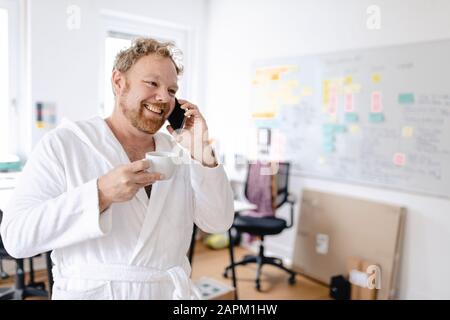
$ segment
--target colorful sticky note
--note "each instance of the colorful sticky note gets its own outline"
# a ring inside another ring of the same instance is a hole
[[[322,150],[327,153],[331,153],[334,152],[335,149],[334,144],[323,144],[322,146]]]
[[[346,76],[344,79],[344,83],[345,85],[349,85],[352,84],[353,80],[352,76]]]
[[[371,77],[373,83],[379,83],[381,80],[381,75],[377,73],[376,73],[372,75],[372,79]]]
[[[401,104],[413,104],[414,102],[414,94],[410,93],[400,93],[398,97],[398,103]]]
[[[359,125],[352,125],[350,126],[349,127],[349,131],[351,134],[355,134],[359,132],[360,130],[360,129]]]
[[[335,125],[335,132],[338,133],[342,133],[346,132],[347,127],[344,125]]]
[[[351,112],[350,113],[346,113],[345,116],[345,121],[351,123],[359,122],[358,121],[359,118],[357,113]]]
[[[311,96],[313,93],[313,89],[310,87],[303,87],[301,93],[302,96]]]
[[[385,118],[383,113],[370,113],[369,116],[369,122],[373,123],[377,123],[384,122]]]
[[[337,90],[333,88],[330,92],[329,102],[328,107],[328,112],[331,114],[336,114],[337,112]]]
[[[333,134],[324,134],[322,137],[322,143],[327,144],[334,144],[335,140],[335,135]]]
[[[353,112],[354,110],[354,97],[353,93],[347,93],[344,95],[345,105],[345,112]]]
[[[406,138],[409,138],[413,136],[414,129],[412,129],[414,128],[410,126],[406,126],[402,128],[402,136]]]
[[[329,100],[329,89],[330,91],[329,84],[329,80],[324,80],[323,83],[323,104],[324,106],[328,106]]]
[[[324,92],[323,99],[323,110],[326,111],[327,111],[328,107],[329,97],[328,92],[326,95]]]
[[[335,126],[334,124],[324,124],[322,128],[324,136],[325,135],[330,135],[334,134]]]
[[[393,157],[393,163],[397,166],[404,166],[406,162],[406,155],[403,153],[395,153]]]
[[[371,109],[370,109],[372,113],[382,112],[382,101],[381,92],[377,92],[372,92],[371,97]]]

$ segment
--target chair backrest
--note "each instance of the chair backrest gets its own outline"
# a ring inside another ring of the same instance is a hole
[[[288,199],[289,191],[288,187],[289,183],[290,163],[288,162],[278,162],[278,170],[275,176],[276,194],[274,201],[275,208],[278,208],[284,204]]]
[[[262,163],[258,161],[253,163],[248,163],[247,177],[245,187],[245,195],[248,200],[258,206],[257,211],[266,216],[274,215],[276,207],[278,208],[285,203],[288,197],[288,181],[290,164],[286,162],[274,163]],[[271,174],[275,168],[277,171],[275,175]]]
[[[0,237],[0,258],[9,258],[9,254],[6,251],[3,244],[1,234]],[[3,213],[0,209],[0,225],[1,225],[3,214]]]
[[[253,212],[255,212],[257,216],[273,216],[274,214],[272,190],[272,176],[267,174],[270,170],[270,164],[265,164],[258,161],[256,162],[248,163],[247,177],[245,185],[245,195],[248,201],[249,201],[257,206],[257,209]]]

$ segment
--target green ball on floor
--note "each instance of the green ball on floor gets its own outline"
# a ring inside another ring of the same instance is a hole
[[[228,237],[224,234],[214,234],[206,237],[204,241],[204,244],[209,247],[213,249],[223,249],[228,247],[229,245],[229,241]]]

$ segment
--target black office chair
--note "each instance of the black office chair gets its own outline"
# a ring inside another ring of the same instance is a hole
[[[9,255],[4,246],[0,235],[0,258],[2,259],[15,261],[16,267],[15,286],[11,288],[0,288],[0,300],[22,300],[27,297],[36,296],[46,297],[50,297],[51,292],[45,290],[45,283],[41,282],[35,282],[34,275],[33,257],[29,258],[30,269],[29,276],[30,278],[28,284],[25,284],[25,276],[24,259],[16,259]],[[49,265],[49,252],[46,256],[47,262],[47,268]],[[49,284],[50,290],[53,279],[50,277],[49,276]],[[0,224],[1,224],[3,212],[0,209]]]
[[[288,192],[288,184],[290,167],[290,163],[278,163],[278,171],[275,176],[275,180],[276,192],[272,192],[272,196],[273,206],[275,210],[286,204],[290,204],[290,220],[288,224],[284,219],[276,217],[256,217],[252,216],[236,215],[232,227],[236,230],[235,234],[247,233],[254,236],[259,236],[261,240],[258,255],[247,255],[240,262],[235,262],[234,267],[251,263],[257,263],[256,288],[260,292],[260,278],[262,266],[266,264],[275,266],[285,271],[290,275],[288,279],[289,284],[295,284],[296,280],[296,272],[285,267],[281,259],[273,257],[268,257],[264,255],[264,237],[281,233],[285,229],[292,227],[293,223],[293,215],[294,211],[295,197]],[[251,166],[254,165],[249,163],[245,188],[245,195],[248,199],[249,185],[249,177]],[[228,278],[228,272],[232,269],[233,265],[231,264],[224,270],[224,277]],[[230,239],[230,243],[234,243],[233,239]]]
[[[188,253],[188,259],[191,265],[191,269],[192,267],[193,261],[193,257],[195,250],[196,239],[196,235],[198,230],[197,226],[194,223],[193,228],[193,230],[191,238],[190,247]]]
[[[9,278],[9,274],[4,270],[3,261],[2,255],[0,255],[0,278],[1,280],[5,280],[5,279]],[[0,240],[1,241],[1,237]],[[1,243],[0,244],[1,246]]]

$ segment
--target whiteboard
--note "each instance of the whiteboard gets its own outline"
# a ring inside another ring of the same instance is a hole
[[[310,176],[449,198],[450,189],[450,39],[432,42],[296,57],[274,59],[256,62],[252,68],[252,114],[256,127],[272,129],[271,153],[280,159],[292,162],[293,175]]]

